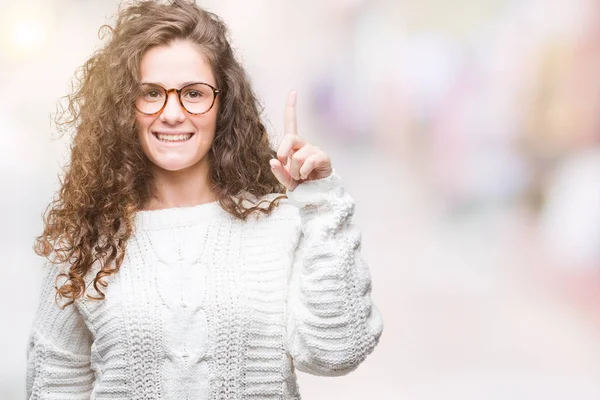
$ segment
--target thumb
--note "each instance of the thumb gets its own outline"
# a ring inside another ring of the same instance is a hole
[[[284,185],[288,189],[293,191],[298,184],[281,163],[278,159],[272,159],[268,162],[270,162],[271,168],[273,173],[280,183]]]

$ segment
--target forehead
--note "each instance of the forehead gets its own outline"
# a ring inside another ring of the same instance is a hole
[[[204,82],[214,85],[216,84],[211,67],[202,51],[195,45],[186,41],[176,41],[167,45],[154,47],[150,49],[144,54],[140,63],[140,74],[141,82],[146,83],[154,83],[159,84],[167,88],[173,87],[177,88],[182,87],[184,83],[193,81]]]

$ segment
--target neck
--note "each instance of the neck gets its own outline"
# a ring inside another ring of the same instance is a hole
[[[148,210],[154,210],[177,207],[187,207],[212,202],[217,200],[212,189],[212,184],[209,177],[209,166],[207,161],[201,160],[200,162],[186,169],[177,171],[171,171],[155,167],[154,172],[155,185],[157,192],[145,209]]]

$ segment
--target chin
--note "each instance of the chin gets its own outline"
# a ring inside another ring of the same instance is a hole
[[[190,162],[191,161],[177,160],[152,160],[156,167],[160,168],[160,169],[173,172],[180,171],[188,169],[192,167],[198,163],[198,161]]]

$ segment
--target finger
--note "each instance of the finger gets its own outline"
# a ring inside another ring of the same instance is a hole
[[[325,152],[321,151],[315,151],[310,156],[305,159],[299,171],[299,179],[307,179],[311,172],[316,168],[322,165],[326,165],[329,161],[329,157]]]
[[[279,160],[275,159],[270,159],[270,163],[273,173],[280,183],[292,191],[297,185],[297,183],[290,175],[280,162]]]
[[[284,122],[284,134],[297,135],[297,124],[296,113],[297,91],[293,90],[289,92],[286,103]]]
[[[286,134],[283,138],[281,142],[277,151],[277,159],[284,165],[286,165],[288,161],[288,157],[291,157],[297,150],[301,148],[307,143],[305,139],[297,135]]]
[[[306,159],[315,153],[318,149],[314,146],[307,144],[297,151],[292,155],[290,165],[288,171],[289,173],[294,179],[299,180],[301,179],[300,174],[300,170]]]

